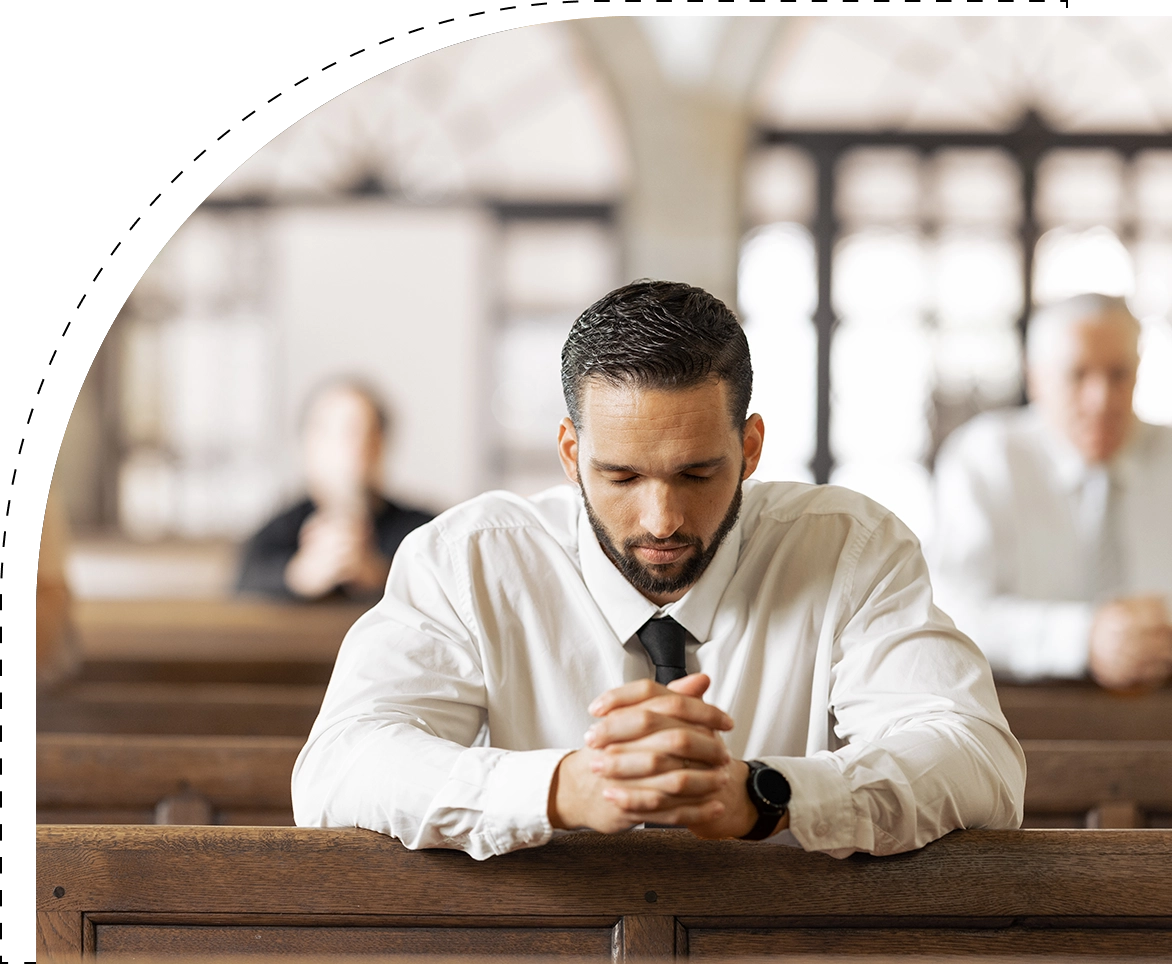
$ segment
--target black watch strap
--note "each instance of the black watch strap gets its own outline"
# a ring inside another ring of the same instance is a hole
[[[747,761],[749,772],[746,787],[749,796],[758,812],[758,819],[752,829],[739,839],[754,841],[759,841],[771,836],[782,816],[787,812],[790,795],[790,790],[788,782],[781,773],[758,761]],[[774,799],[769,799],[762,793],[758,783],[758,776],[763,771],[767,771],[769,779],[778,789],[774,794]]]

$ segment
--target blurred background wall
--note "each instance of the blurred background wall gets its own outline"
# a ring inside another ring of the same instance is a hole
[[[296,428],[308,392],[329,375],[358,374],[382,390],[395,412],[386,473],[390,495],[436,511],[492,486],[529,493],[561,480],[553,445],[563,407],[558,379],[559,346],[576,313],[611,287],[640,276],[668,277],[705,286],[738,307],[754,348],[757,408],[770,430],[759,477],[843,482],[879,498],[930,539],[928,492],[933,455],[946,433],[979,410],[1022,401],[1021,333],[1031,305],[1087,289],[1128,296],[1145,329],[1137,409],[1146,420],[1172,423],[1172,22],[1163,19],[901,18],[615,18],[513,30],[446,49],[377,77],[320,108],[254,156],[218,189],[168,244],[126,304],[90,372],[65,438],[54,479],[75,534],[67,568],[77,597],[214,597],[230,591],[238,542],[300,489]]]

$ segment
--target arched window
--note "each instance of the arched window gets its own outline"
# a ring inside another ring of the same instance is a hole
[[[397,412],[388,471],[395,494],[437,510],[492,485],[532,491],[560,478],[553,438],[563,407],[557,365],[559,344],[578,310],[618,283],[615,215],[627,178],[626,142],[608,91],[564,23],[494,34],[439,51],[373,78],[324,105],[259,151],[221,185],[172,239],[135,291],[109,342],[104,394],[109,437],[107,518],[137,537],[235,538],[245,534],[298,486],[296,425],[308,391],[328,375],[357,374],[381,389]]]
[[[976,411],[1022,399],[1021,337],[1032,305],[1090,289],[1127,295],[1144,325],[1144,354],[1135,406],[1143,418],[1172,423],[1172,64],[1167,58],[1172,29],[1168,20],[1049,18],[826,18],[799,22],[781,42],[757,94],[758,142],[749,159],[744,200],[750,226],[742,253],[742,285],[752,292],[768,277],[813,272],[797,286],[818,291],[802,338],[786,338],[796,324],[747,301],[742,304],[751,331],[776,345],[777,357],[807,353],[813,337],[818,375],[812,403],[779,405],[772,413],[773,437],[787,435],[791,462],[805,463],[812,477],[857,487],[891,506],[922,535],[929,534],[928,471],[941,438]],[[805,235],[814,254],[792,255],[786,267],[759,256],[760,238],[777,231]],[[758,372],[774,371],[772,358],[757,358]],[[812,411],[813,426],[791,423]]]

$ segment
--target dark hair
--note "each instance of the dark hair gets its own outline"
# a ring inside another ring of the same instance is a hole
[[[586,379],[597,378],[616,384],[630,384],[646,388],[686,389],[713,378],[729,383],[730,415],[738,431],[744,425],[752,390],[752,369],[748,341],[735,315],[723,302],[699,288],[676,282],[640,280],[616,289],[585,310],[574,323],[561,352],[561,376],[567,410],[576,428],[581,428],[581,392]]]

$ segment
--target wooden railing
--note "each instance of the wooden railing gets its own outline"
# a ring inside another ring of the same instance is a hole
[[[540,848],[478,862],[456,851],[409,851],[388,837],[365,831],[288,828],[60,827],[38,827],[37,900],[40,953],[62,959],[124,954],[160,955],[268,952],[328,954],[385,953],[548,954],[626,961],[644,958],[726,959],[777,954],[1096,954],[1172,956],[1172,831],[959,831],[914,853],[881,858],[857,856],[842,860],[773,844],[700,841],[683,831],[637,831],[621,835],[567,834]]]
[[[296,737],[277,737],[40,734],[37,749],[38,822],[85,823],[292,824],[290,774],[303,740]],[[1114,828],[1172,825],[1172,742],[1078,741],[1024,741],[1028,770],[1025,804],[1026,825]]]

